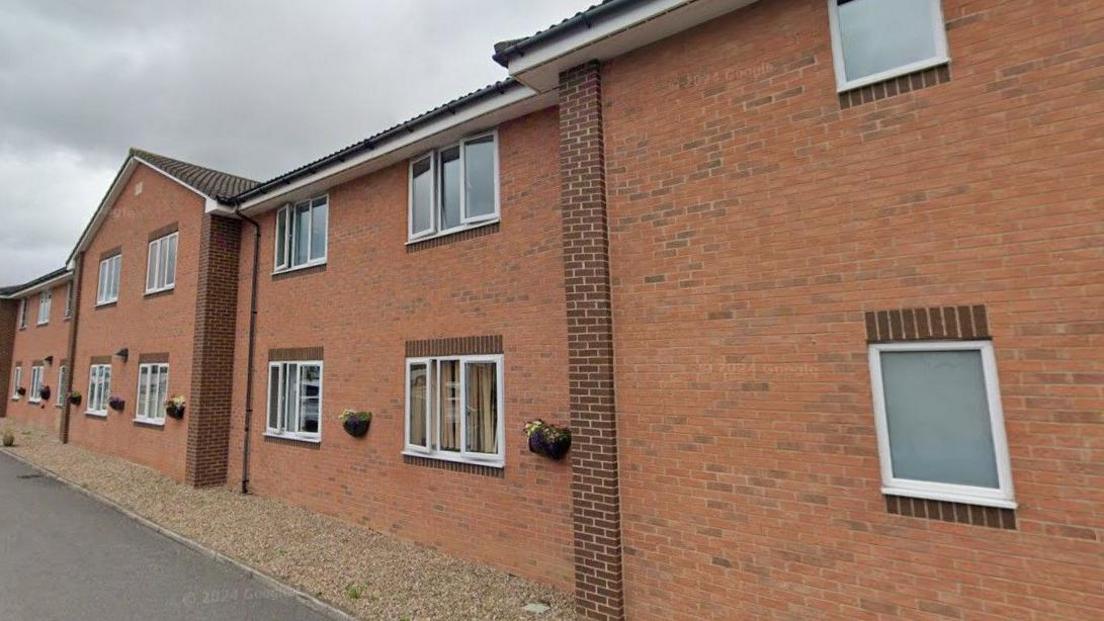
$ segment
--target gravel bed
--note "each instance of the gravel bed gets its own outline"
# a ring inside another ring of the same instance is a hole
[[[430,549],[269,498],[242,495],[225,488],[196,489],[178,483],[146,467],[70,445],[61,445],[53,435],[36,429],[7,424],[16,435],[16,446],[6,449],[106,497],[160,525],[261,570],[360,618],[415,621],[444,619],[554,621],[573,619],[571,597],[552,589],[485,566],[453,558]],[[552,607],[541,615],[527,612],[522,607],[538,601]]]

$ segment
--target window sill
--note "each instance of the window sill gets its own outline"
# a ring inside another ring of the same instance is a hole
[[[97,310],[114,307],[117,305],[117,299],[112,301],[99,303],[98,302],[93,309]]]
[[[42,402],[41,399],[36,400],[34,399],[29,399],[28,402],[30,404],[34,404],[36,405],[41,403]]]
[[[972,495],[897,489],[898,488],[882,488],[883,495],[960,503],[964,504],[1009,509],[1016,509],[1019,505],[1013,500],[972,496]]]
[[[89,417],[107,419],[107,411],[101,412],[89,410],[85,410],[84,414]]]
[[[457,227],[433,234],[426,235],[408,239],[406,243],[407,246],[418,244],[431,240],[447,237],[482,228],[500,223],[501,217],[495,217],[495,218],[463,226]]]
[[[276,270],[272,271],[272,279],[278,279],[291,276],[308,273],[326,271],[327,259],[289,268]]]
[[[36,323],[36,327],[41,327],[50,325],[49,324],[48,320],[47,322],[44,322]]]
[[[14,396],[10,399],[13,401],[19,401],[22,399],[18,396]]]
[[[321,441],[320,436],[316,437],[309,437],[291,434],[282,434],[266,431],[263,435],[267,438],[297,442],[314,445],[320,445]]]
[[[499,469],[505,468],[504,460],[496,459],[481,460],[477,459],[473,459],[439,453],[428,453],[411,450],[405,450],[401,453],[406,456],[455,463]]]
[[[150,290],[146,291],[143,296],[145,298],[152,298],[173,293],[176,287],[170,287],[164,289]]]
[[[165,424],[164,420],[158,419],[153,419],[147,418],[137,417],[133,419],[134,424],[140,426],[147,426],[152,427],[163,428]]]

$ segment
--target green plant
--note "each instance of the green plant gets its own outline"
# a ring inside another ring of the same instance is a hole
[[[2,444],[6,447],[10,447],[14,445],[15,438],[13,433],[9,430],[4,430],[2,437]]]
[[[371,421],[372,417],[372,412],[364,411],[355,411],[351,409],[345,409],[339,416],[340,422],[344,423],[349,420],[364,421]]]
[[[362,597],[364,586],[353,583],[349,583],[345,588],[345,594],[348,599],[354,600],[358,600]]]

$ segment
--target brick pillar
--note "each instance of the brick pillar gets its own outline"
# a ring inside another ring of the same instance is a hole
[[[619,491],[613,371],[613,344],[600,79],[600,63],[591,62],[561,73],[559,89],[561,199],[568,339],[570,420],[572,431],[572,488],[576,610],[584,619],[621,620],[623,616]]]
[[[0,417],[6,416],[6,409],[10,400],[12,388],[10,384],[13,371],[12,367],[19,300],[0,300]]]
[[[186,483],[197,487],[225,484],[227,472],[232,394],[233,365],[240,243],[240,220],[209,214],[204,217],[201,234],[190,398],[187,405]]]
[[[71,417],[74,406],[69,402],[68,394],[72,391],[73,379],[76,369],[76,348],[79,335],[79,329],[81,301],[81,286],[83,282],[83,273],[85,266],[85,252],[79,252],[75,259],[73,276],[70,282],[73,293],[73,297],[67,345],[68,386],[59,385],[58,389],[65,393],[58,430],[60,443],[69,443],[69,432]]]

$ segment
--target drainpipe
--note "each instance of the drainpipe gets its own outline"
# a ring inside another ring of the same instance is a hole
[[[253,411],[253,390],[256,322],[257,312],[257,298],[259,269],[260,227],[258,222],[243,214],[239,205],[235,210],[236,215],[253,226],[255,232],[252,264],[250,310],[248,336],[247,371],[245,401],[245,413],[243,427],[243,440],[241,494],[249,494],[249,466],[251,427],[251,423]]]

